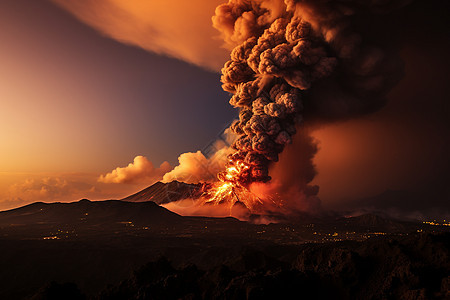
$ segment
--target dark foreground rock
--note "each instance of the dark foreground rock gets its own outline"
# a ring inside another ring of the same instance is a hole
[[[373,215],[350,217],[329,216],[310,218],[304,215],[276,224],[255,224],[230,218],[182,217],[151,202],[105,201],[82,200],[74,203],[37,203],[0,213],[0,299],[85,299],[290,299],[291,294],[297,298],[316,299],[441,299],[449,296],[449,227],[444,224],[399,221]]]
[[[351,241],[320,244],[306,244],[295,248],[296,256],[288,260],[285,255],[293,249],[280,250],[244,248],[235,256],[228,259],[221,264],[202,269],[192,264],[174,266],[166,257],[162,257],[139,268],[127,279],[116,285],[109,286],[97,295],[91,295],[92,299],[104,300],[127,299],[450,299],[450,259],[449,255],[450,233],[436,235],[428,234],[393,239],[389,238],[376,238],[361,242]],[[83,299],[77,290],[72,286],[67,286],[67,299]],[[38,296],[56,288],[51,286],[47,289],[40,290]],[[80,298],[72,298],[76,294]]]

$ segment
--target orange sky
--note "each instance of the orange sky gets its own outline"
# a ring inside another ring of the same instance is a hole
[[[114,15],[104,27],[98,28],[98,20],[86,20],[91,26],[105,31],[100,32],[84,24],[51,2],[32,2],[21,0],[9,0],[0,2],[0,38],[2,42],[0,49],[0,204],[0,210],[14,207],[33,201],[67,201],[87,197],[94,199],[122,197],[154,181],[134,185],[96,182],[99,176],[132,162],[134,157],[145,154],[157,167],[166,160],[176,165],[178,154],[189,151],[197,151],[215,139],[235,114],[228,103],[228,96],[220,89],[219,74],[204,70],[218,67],[227,52],[220,48],[220,41],[214,38],[210,19],[214,12],[215,3],[209,2],[199,10],[183,1],[177,9],[162,2],[155,2],[140,9],[142,2],[108,2],[110,6],[119,6],[121,13]],[[137,31],[133,36],[132,29],[151,27],[158,30],[158,35]],[[96,15],[102,22],[110,12],[109,6],[103,6],[103,11],[97,11]],[[115,30],[124,28],[128,41],[123,41]],[[168,55],[200,64],[202,68],[166,56]],[[150,12],[154,16],[149,19],[143,17]],[[163,55],[156,55],[147,50],[152,50]],[[77,17],[84,11],[76,11]],[[105,34],[121,41],[108,38]]]

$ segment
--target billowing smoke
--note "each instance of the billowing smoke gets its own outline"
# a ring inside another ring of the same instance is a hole
[[[384,104],[384,95],[402,77],[403,65],[392,49],[383,49],[370,34],[366,25],[378,14],[386,13],[405,4],[403,0],[379,1],[345,0],[304,1],[296,0],[230,0],[216,8],[213,25],[221,32],[225,42],[230,46],[234,46],[229,61],[224,64],[221,78],[223,89],[233,94],[229,103],[240,109],[239,118],[231,125],[231,130],[239,136],[232,147],[235,151],[230,157],[243,161],[249,165],[244,184],[270,181],[269,166],[279,160],[279,155],[292,140],[303,121],[314,123],[351,117],[374,111]],[[310,182],[313,176],[308,176],[305,181]],[[306,143],[314,149],[314,144]]]
[[[230,103],[239,110],[239,117],[230,128],[238,137],[229,149],[224,150],[216,156],[231,152],[232,161],[242,161],[249,166],[239,178],[239,183],[253,191],[284,192],[303,200],[297,203],[301,205],[309,201],[312,208],[317,207],[317,187],[309,185],[316,174],[312,159],[319,148],[309,133],[323,123],[355,117],[376,111],[386,103],[385,96],[403,75],[403,64],[397,55],[398,47],[390,36],[389,25],[379,26],[387,14],[407,4],[408,0],[230,0],[216,8],[213,24],[219,31],[224,41],[223,48],[232,49],[229,61],[223,67],[221,80],[225,91],[231,93]],[[171,7],[159,0],[145,6],[146,10],[140,10],[141,6],[114,0],[103,0],[98,3],[92,0],[74,1],[52,0],[72,12],[81,19],[113,37],[158,53],[164,53],[213,69],[221,56],[212,42],[198,43],[192,35],[211,38],[212,34],[201,31],[206,25],[199,26],[183,8],[185,4],[190,12],[197,11],[204,0],[196,0],[199,6],[177,1]],[[179,159],[180,165],[164,176],[164,181],[177,180],[192,182],[214,179],[218,164],[214,164],[210,169],[211,161],[199,152],[181,154]],[[163,13],[157,16],[160,6],[169,7],[168,12],[173,18],[168,20]],[[156,15],[150,22],[145,16],[150,12]],[[157,27],[164,31],[160,36],[152,29]]]
[[[269,197],[269,200],[279,201],[279,207],[269,208],[265,204],[266,213],[282,214],[285,216],[293,214],[294,215],[299,211],[305,211],[313,214],[320,213],[322,209],[321,201],[317,196],[319,190],[319,186],[311,184],[316,175],[316,169],[312,161],[318,150],[318,142],[311,135],[310,129],[303,126],[301,131],[296,133],[291,144],[287,145],[283,152],[281,153],[279,162],[271,165],[269,171],[272,178],[269,183],[265,183],[255,182],[250,185],[250,190],[262,199]]]

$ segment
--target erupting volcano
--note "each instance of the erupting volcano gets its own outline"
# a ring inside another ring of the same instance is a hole
[[[357,22],[361,22],[359,15],[385,12],[402,5],[402,1],[389,1],[381,3],[357,1],[325,1],[318,3],[314,1],[251,1],[232,0],[216,8],[213,24],[221,32],[227,47],[233,48],[229,61],[222,67],[222,88],[231,94],[230,104],[239,109],[239,119],[233,122],[229,129],[238,137],[231,146],[233,153],[229,155],[225,171],[218,173],[219,181],[208,186],[204,203],[230,203],[241,202],[251,211],[264,202],[250,191],[249,186],[253,183],[270,183],[269,169],[272,164],[277,162],[286,145],[291,144],[294,136],[298,130],[305,130],[304,122],[309,125],[371,112],[382,106],[384,102],[384,95],[401,77],[402,65],[395,55],[377,45],[371,36],[363,36],[364,27],[356,29]],[[306,178],[299,184],[303,189],[304,198],[317,195],[317,187],[312,195],[307,194],[308,185],[312,178]],[[306,168],[315,169],[309,166],[299,166]]]
[[[239,160],[235,161],[230,158],[225,171],[219,173],[218,176],[219,182],[212,184],[204,195],[206,198],[204,203],[209,203],[218,204],[224,202],[229,203],[231,209],[235,203],[240,202],[244,204],[249,210],[254,210],[257,205],[263,203],[261,199],[250,191],[247,186],[250,166]]]

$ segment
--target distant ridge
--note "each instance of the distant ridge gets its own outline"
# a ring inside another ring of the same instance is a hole
[[[157,182],[154,184],[136,193],[125,198],[121,199],[122,201],[137,202],[152,201],[158,204],[163,204],[172,202],[187,198],[198,198],[201,194],[202,184],[189,184],[177,181],[173,181],[168,183]]]
[[[95,201],[90,201],[85,198],[79,201],[68,203],[49,203],[37,202],[18,208],[6,211],[0,212],[0,225],[13,224],[20,224],[53,223],[57,224],[86,222],[99,224],[130,221],[141,223],[169,223],[183,219],[179,215],[164,208],[151,201],[135,203],[117,200]]]
[[[375,214],[364,214],[358,216],[345,218],[341,218],[337,219],[335,223],[341,227],[356,228],[360,230],[368,229],[366,230],[374,229],[389,232],[398,232],[409,231],[414,230],[416,222],[405,221],[403,220],[397,220],[387,217],[382,216]]]
[[[201,196],[204,190],[205,184],[189,184],[176,181],[168,183],[158,182],[134,194],[119,200],[91,201],[84,199],[76,202],[66,203],[48,203],[38,202],[0,213],[0,226],[8,225],[59,224],[69,224],[96,226],[125,222],[132,222],[138,224],[170,225],[177,224],[181,225],[185,222],[195,222],[194,219],[202,218],[211,220],[216,218],[202,217],[183,217],[159,205],[187,198],[197,198]],[[267,215],[276,223],[288,223],[298,226],[313,224],[327,232],[338,230],[353,232],[380,232],[391,233],[416,231],[419,223],[408,221],[393,219],[387,216],[382,216],[374,214],[367,214],[351,217],[344,217],[338,214],[311,215],[303,212],[292,213],[291,215]],[[259,223],[260,215],[250,215],[249,223]]]

